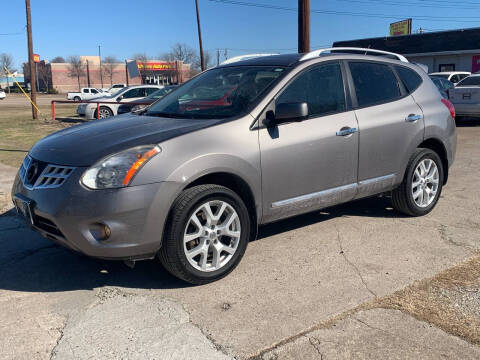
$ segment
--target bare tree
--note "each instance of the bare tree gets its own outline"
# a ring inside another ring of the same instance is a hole
[[[197,55],[195,59],[191,65],[191,75],[195,75],[201,72],[201,60],[199,55]],[[210,68],[214,66],[214,60],[212,55],[210,51],[204,51],[204,62],[206,69]]]
[[[67,59],[67,63],[69,63],[68,70],[68,76],[73,78],[77,78],[78,86],[80,92],[81,87],[80,84],[80,78],[84,76],[85,76],[85,70],[80,58],[77,54],[73,56],[69,56]]]
[[[112,87],[113,84],[113,77],[115,66],[120,62],[113,56],[108,56],[103,59],[102,64],[102,70],[106,77],[110,78],[110,83]]]
[[[193,48],[188,45],[184,43],[175,43],[171,48],[170,52],[166,53],[162,56],[165,60],[172,61],[179,60],[186,64],[192,64],[198,56],[196,52]]]
[[[7,80],[7,85],[8,91],[10,94],[10,89],[8,73],[5,69],[5,67],[11,72],[12,72],[16,71],[12,68],[13,64],[13,57],[9,54],[5,53],[1,53],[0,56],[0,74],[4,75],[5,76]]]
[[[65,63],[65,59],[61,56],[58,56],[54,57],[51,61],[51,63]]]

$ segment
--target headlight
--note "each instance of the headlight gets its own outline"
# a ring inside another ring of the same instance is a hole
[[[144,105],[136,105],[132,107],[130,111],[133,112],[139,111],[140,110],[144,108],[146,106]]]
[[[135,175],[144,164],[149,161],[152,157],[161,152],[161,148],[156,145],[148,145],[133,148],[108,156],[98,162],[88,169],[82,176],[81,181],[85,186],[91,189],[120,188],[128,186]]]

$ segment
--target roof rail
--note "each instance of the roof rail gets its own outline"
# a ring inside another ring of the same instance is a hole
[[[393,58],[399,60],[403,62],[409,62],[405,57],[399,54],[385,51],[367,48],[345,47],[335,47],[331,48],[327,48],[315,50],[308,53],[302,56],[299,61],[302,61],[318,57],[325,53],[329,52],[331,53],[335,51],[341,52],[343,51],[348,53],[353,52],[357,52],[366,55],[372,54],[375,55],[381,55]]]
[[[231,58],[226,60],[219,65],[224,65],[240,61],[247,60],[259,57],[268,56],[277,55],[279,54],[273,54],[267,53],[269,54],[247,54],[234,57]]]

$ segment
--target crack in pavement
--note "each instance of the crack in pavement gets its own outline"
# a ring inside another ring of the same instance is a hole
[[[55,355],[55,351],[57,347],[62,339],[64,335],[64,330],[66,326],[69,319],[68,315],[60,328],[55,329],[60,332],[60,336],[57,338],[56,343],[52,349],[50,353],[50,355],[49,359],[52,360]],[[74,352],[71,346],[70,347],[70,348],[74,356]]]
[[[343,257],[346,262],[353,268],[360,279],[366,290],[372,294],[375,298],[377,298],[377,294],[372,290],[369,287],[362,275],[359,269],[353,262],[349,260],[345,253],[341,240],[340,232],[336,226],[335,227],[337,233],[337,237],[336,239],[340,249],[340,253]]]
[[[320,360],[322,360],[324,359],[324,355],[321,351],[319,347],[321,342],[320,341],[318,338],[314,337],[308,337],[306,336],[309,341],[309,342],[312,346],[317,352],[320,356]]]

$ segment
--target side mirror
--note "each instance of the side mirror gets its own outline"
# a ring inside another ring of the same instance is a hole
[[[120,102],[123,98],[123,96],[119,96],[116,100],[118,102]]]
[[[301,102],[297,103],[281,103],[275,106],[275,112],[271,110],[267,111],[266,116],[264,123],[267,127],[287,122],[300,122],[308,117],[308,104],[305,102]]]

